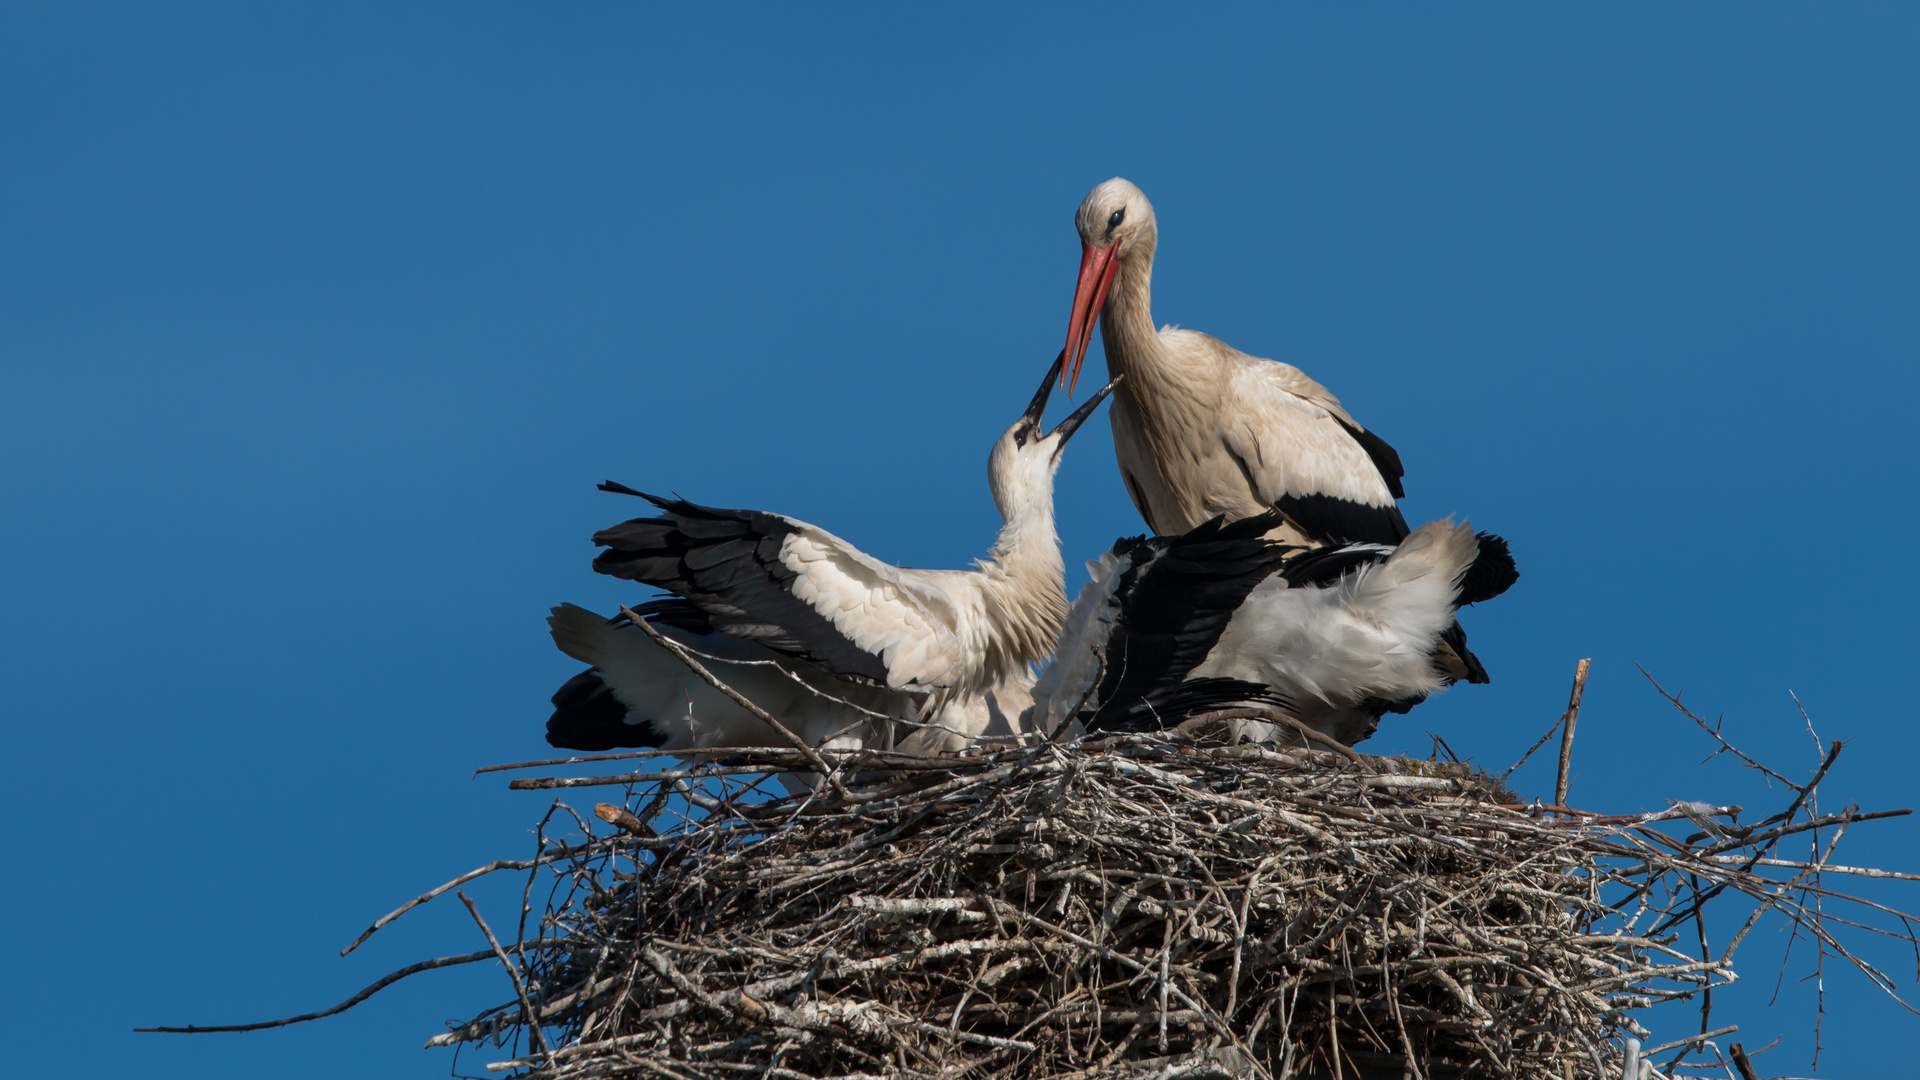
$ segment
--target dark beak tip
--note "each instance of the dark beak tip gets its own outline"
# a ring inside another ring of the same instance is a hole
[[[1053,429],[1051,434],[1059,436],[1059,447],[1063,447],[1080,426],[1085,422],[1112,391],[1120,379],[1116,377],[1098,390]]]

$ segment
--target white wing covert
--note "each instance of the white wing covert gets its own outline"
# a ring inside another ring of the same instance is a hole
[[[812,607],[857,648],[880,658],[887,671],[886,683],[891,687],[950,685],[960,679],[964,656],[956,629],[957,617],[946,597],[920,580],[918,575],[872,558],[838,537],[810,525],[783,518],[794,527],[780,547],[780,560],[793,574],[789,587],[793,595]]]

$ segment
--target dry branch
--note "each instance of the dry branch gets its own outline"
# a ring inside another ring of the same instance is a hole
[[[1588,665],[1582,661],[1564,717],[1559,799],[1528,807],[1498,781],[1457,762],[1373,758],[1295,727],[1301,745],[1205,745],[1176,732],[978,750],[930,759],[876,751],[830,752],[800,745],[712,752],[678,766],[610,776],[515,779],[511,789],[624,787],[589,818],[556,801],[537,831],[534,858],[490,863],[423,894],[373,924],[368,935],[429,900],[500,869],[528,871],[517,943],[507,947],[459,892],[491,948],[402,968],[332,1009],[265,1023],[143,1031],[252,1031],[333,1015],[416,972],[492,958],[506,963],[514,997],[428,1041],[430,1046],[529,1041],[529,1052],[486,1067],[538,1080],[919,1077],[953,1080],[1396,1077],[1615,1078],[1629,1039],[1649,1036],[1635,1014],[1666,1000],[1700,1001],[1700,1032],[1647,1052],[1678,1052],[1662,1074],[1733,1027],[1712,1028],[1712,988],[1732,980],[1734,950],[1770,912],[1816,944],[1818,964],[1844,958],[1891,995],[1892,982],[1838,935],[1859,930],[1919,948],[1907,913],[1830,889],[1822,874],[1913,880],[1920,876],[1831,862],[1848,827],[1908,810],[1819,812],[1818,794],[1843,746],[1835,741],[1805,784],[1760,765],[1662,689],[1725,753],[1793,790],[1784,811],[1740,827],[1741,807],[1682,802],[1648,814],[1603,815],[1564,806],[1570,744]],[[825,789],[769,802],[759,787],[769,773],[800,769],[826,777]],[[1737,900],[1730,935],[1716,956],[1702,915]],[[586,835],[569,844],[547,836],[547,822],[564,811]],[[522,763],[521,767],[669,756],[644,751]],[[1776,857],[1782,839],[1814,830],[1806,860]],[[1206,716],[1194,734],[1230,719],[1287,720],[1259,709]],[[541,920],[529,929],[527,900],[539,879],[551,888]],[[675,655],[732,697],[692,655]],[[1738,1043],[1731,1063],[1753,1075]]]
[[[1796,788],[1790,813],[1738,829],[1739,808],[1682,803],[1655,813],[1613,816],[1518,805],[1491,780],[1453,763],[1405,761],[1299,747],[1207,747],[1144,735],[985,753],[930,762],[821,759],[849,779],[849,801],[822,795],[752,806],[735,797],[749,771],[801,763],[795,751],[760,750],[688,770],[629,775],[626,805],[602,804],[595,813],[621,830],[547,866],[556,891],[538,932],[574,947],[527,954],[519,963],[528,996],[480,1015],[433,1044],[512,1037],[531,1011],[560,1038],[553,1053],[495,1063],[544,1080],[583,1077],[1071,1077],[1368,1075],[1547,1077],[1619,1075],[1622,1037],[1648,1035],[1633,1014],[1662,1000],[1691,999],[1732,978],[1732,955],[1682,951],[1676,929],[1693,945],[1703,895],[1729,893],[1795,923],[1837,957],[1840,895],[1818,885],[1837,834],[1813,863],[1767,857],[1785,835],[1898,812],[1815,814],[1810,793],[1827,772]],[[1704,1031],[1656,1048],[1684,1054],[1729,1030]]]
[[[1565,804],[1569,791],[1572,748],[1579,711],[1590,666],[1591,660],[1583,657],[1577,664],[1568,707],[1563,715],[1560,725],[1562,735],[1554,803]]]

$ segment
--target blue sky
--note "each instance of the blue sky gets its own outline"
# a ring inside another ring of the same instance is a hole
[[[1785,798],[1724,764],[1633,668],[1641,663],[1769,761],[1802,770],[1815,760],[1789,688],[1830,737],[1850,740],[1828,796],[1878,808],[1914,803],[1914,562],[1920,334],[1920,16],[1900,5],[1134,7],[669,11],[608,4],[270,7],[10,5],[0,31],[0,704],[11,952],[9,1069],[151,1076],[444,1076],[451,1058],[421,1041],[509,992],[496,970],[430,973],[320,1025],[241,1037],[132,1036],[135,1024],[253,1020],[327,1005],[412,959],[480,947],[459,906],[428,905],[346,960],[334,952],[399,900],[493,858],[523,856],[546,801],[471,768],[542,755],[546,695],[575,668],[546,641],[543,611],[562,599],[605,608],[634,594],[588,571],[591,531],[633,513],[600,479],[808,518],[893,561],[964,566],[994,535],[984,458],[1061,344],[1079,254],[1070,214],[1092,184],[1124,174],[1154,199],[1161,225],[1154,314],[1307,369],[1402,453],[1412,522],[1454,513],[1510,537],[1525,577],[1465,620],[1494,685],[1460,688],[1387,725],[1368,749],[1426,751],[1428,732],[1501,769],[1559,714],[1575,659],[1595,658],[1578,744],[1574,802],[1617,812],[1689,797],[1770,810]],[[1779,933],[1748,945],[1745,983],[1717,1001],[1771,1074],[1810,1075],[1812,990],[1801,953],[1771,1009]],[[1822,1075],[1885,1075],[1907,1064],[1910,1016],[1831,964]],[[1097,423],[1071,447],[1058,484],[1069,566],[1139,528]],[[1919,824],[1859,826],[1842,861],[1920,869]],[[518,893],[504,883],[475,895],[502,919]],[[1910,989],[1913,957],[1877,953]],[[1920,908],[1913,887],[1872,895]]]

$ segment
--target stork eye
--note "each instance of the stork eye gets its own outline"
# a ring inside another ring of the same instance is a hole
[[[1107,225],[1109,230],[1118,227],[1124,219],[1125,213],[1125,207],[1113,212],[1108,221]]]

